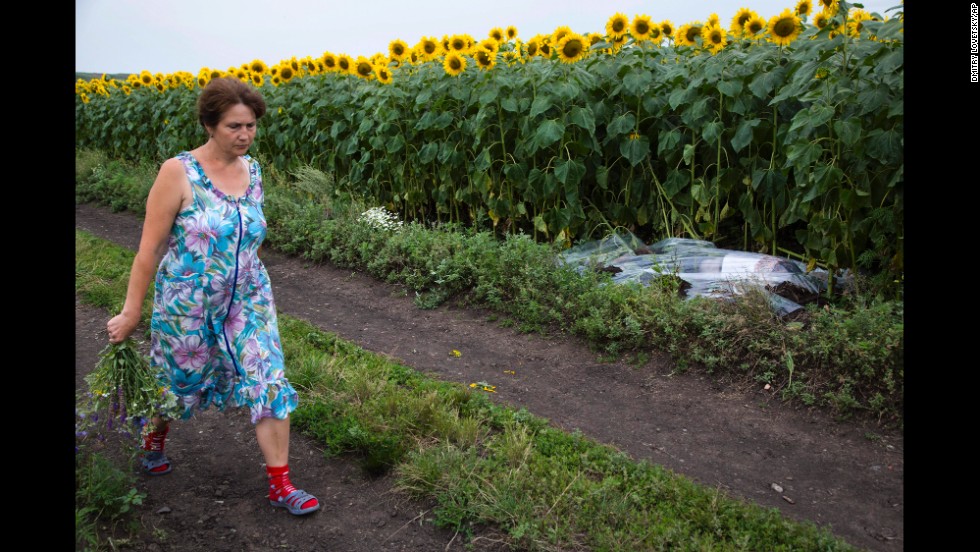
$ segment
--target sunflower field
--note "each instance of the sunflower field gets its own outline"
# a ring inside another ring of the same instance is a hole
[[[890,18],[831,0],[801,1],[767,20],[748,8],[739,9],[726,26],[717,15],[678,26],[642,15],[613,14],[600,32],[580,34],[563,25],[550,34],[521,39],[515,27],[493,28],[483,40],[465,34],[421,38],[413,47],[399,38],[391,41],[388,52],[366,57],[332,53],[283,60],[271,67],[259,59],[236,67],[164,75],[143,71],[123,81],[106,77],[76,81],[76,144],[125,159],[159,161],[198,144],[203,136],[195,116],[195,101],[201,87],[214,77],[235,76],[260,88],[269,107],[251,154],[283,171],[309,166],[333,174],[341,190],[400,214],[405,220],[457,223],[504,232],[526,231],[538,238],[570,245],[624,227],[650,242],[671,236],[708,239],[723,247],[795,256],[832,271],[846,267],[896,282],[903,272],[903,106],[904,88],[903,7],[890,8]]]

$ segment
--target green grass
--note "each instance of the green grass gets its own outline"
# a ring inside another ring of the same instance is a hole
[[[854,550],[851,546],[812,524],[787,520],[779,511],[736,500],[648,462],[632,460],[627,454],[574,433],[564,433],[524,410],[494,405],[483,391],[425,376],[293,317],[278,316],[288,376],[301,395],[300,406],[292,415],[294,427],[321,442],[327,454],[356,458],[367,474],[392,473],[399,492],[434,502],[433,523],[472,536],[474,527],[490,528],[503,541],[520,550],[620,549],[641,550]],[[133,252],[76,230],[76,276],[81,299],[99,298],[101,305],[113,305],[112,296],[123,290]]]

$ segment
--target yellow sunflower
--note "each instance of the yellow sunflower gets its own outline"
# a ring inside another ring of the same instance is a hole
[[[660,26],[662,33],[664,37],[672,40],[674,39],[675,27],[673,23],[669,20],[664,20],[660,22]]]
[[[798,1],[795,7],[795,13],[802,18],[807,18],[812,12],[812,5],[811,0],[798,0]]]
[[[824,11],[831,16],[835,15],[839,9],[839,0],[817,0],[818,4],[822,7],[822,11]]]
[[[727,44],[727,32],[718,25],[705,25],[702,29],[701,35],[703,44],[706,48],[710,49],[713,55],[721,51]]]
[[[565,63],[572,63],[584,58],[588,51],[589,43],[585,37],[577,33],[571,32],[564,36],[556,45],[556,50],[558,54],[558,58]]]
[[[283,82],[280,76],[281,75],[273,75],[271,79],[272,84],[277,87]]]
[[[560,26],[555,29],[551,35],[550,42],[557,45],[564,37],[572,33],[571,27],[566,26]]]
[[[265,75],[268,71],[268,67],[263,61],[259,59],[255,59],[248,66],[248,70],[253,74]]]
[[[465,70],[466,66],[466,60],[459,52],[452,50],[445,55],[443,62],[443,67],[446,73],[452,76],[457,76]]]
[[[155,80],[154,76],[147,70],[140,71],[140,81],[142,85],[147,86],[154,84]]]
[[[787,8],[782,11],[779,16],[773,16],[768,23],[769,40],[774,43],[781,46],[786,46],[796,39],[800,34],[802,28],[801,21],[793,11]]]
[[[257,87],[261,87],[264,81],[264,76],[260,73],[250,73],[250,79],[253,85]]]
[[[846,24],[848,35],[855,38],[860,38],[860,33],[863,27],[862,21],[873,20],[873,17],[865,10],[857,8],[853,8],[849,14],[848,19]]]
[[[131,94],[132,90],[128,85],[123,85],[121,88],[124,94],[128,96],[129,95]]]
[[[676,42],[678,45],[685,46],[697,46],[697,41],[696,40],[700,35],[703,26],[700,21],[696,21],[681,26],[677,31]]]
[[[225,72],[220,70],[221,69],[214,69],[210,70],[210,79],[221,78],[225,76]]]
[[[656,23],[652,23],[650,29],[649,40],[655,45],[660,45],[663,38],[663,35],[660,26]]]
[[[488,32],[488,37],[494,39],[497,43],[501,43],[507,40],[504,30],[498,27],[494,27]]]
[[[642,14],[644,15],[635,15],[630,28],[630,32],[633,38],[638,42],[646,41],[651,39],[651,31],[654,26],[651,22],[649,15]]]
[[[759,16],[755,16],[747,22],[743,31],[743,35],[755,38],[760,38],[762,33],[763,33],[767,27],[766,21]]]
[[[526,44],[526,53],[528,57],[532,57],[538,54],[539,43],[537,37],[532,37]]]
[[[376,66],[374,70],[377,81],[385,85],[390,84],[392,80],[391,73],[387,67],[381,66]]]
[[[325,71],[330,72],[336,71],[338,69],[337,64],[337,56],[330,52],[326,51],[320,56],[320,60],[324,67]]]
[[[374,66],[371,61],[363,56],[358,56],[353,65],[353,69],[352,73],[362,78],[369,80],[374,77]]]
[[[823,29],[829,25],[831,21],[832,15],[825,10],[822,10],[814,16],[813,23],[818,29]]]
[[[283,84],[289,81],[296,76],[296,74],[291,65],[287,64],[279,66],[279,71],[277,76]]]
[[[156,88],[158,92],[162,93],[166,90],[166,86],[161,82],[156,82],[155,84],[155,88]]]
[[[543,37],[538,43],[538,56],[546,58],[550,58],[552,53],[552,47],[550,43]]]
[[[605,27],[607,36],[612,40],[614,40],[626,34],[629,29],[629,20],[627,16],[621,13],[615,13],[607,22]]]
[[[210,80],[206,74],[202,73],[197,78],[197,84],[200,88],[204,88]]]
[[[625,44],[629,38],[629,34],[624,34],[619,37],[612,40],[611,42],[613,46],[612,50],[615,52],[622,48]]]
[[[496,59],[497,55],[496,51],[492,50],[481,44],[473,48],[472,55],[478,67],[484,70],[488,70],[494,67],[496,63]]]
[[[344,54],[339,54],[337,58],[337,64],[339,72],[345,74],[351,74],[353,67],[353,60],[350,55]]]
[[[409,50],[407,43],[400,39],[395,39],[390,42],[388,48],[391,59],[400,61],[407,57]]]
[[[711,13],[706,21],[705,26],[720,26],[720,19],[717,13]]]
[[[461,53],[467,51],[471,43],[465,35],[457,34],[451,36],[448,42],[447,52],[452,52]]]
[[[90,101],[90,99],[87,94],[83,93],[81,93],[80,96],[81,101],[85,104],[89,103]]]
[[[518,31],[515,26],[511,25],[506,28],[505,33],[508,40],[512,40],[518,38]]]
[[[733,35],[740,36],[744,33],[745,26],[750,19],[758,16],[752,9],[742,7],[738,10],[732,19],[729,28]]]
[[[474,45],[474,51],[480,48],[485,48],[491,51],[494,55],[498,52],[500,47],[500,43],[491,37],[489,37]]]

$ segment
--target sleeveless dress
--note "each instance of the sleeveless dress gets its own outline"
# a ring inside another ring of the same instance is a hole
[[[223,411],[227,406],[248,407],[253,425],[264,417],[286,418],[298,405],[297,393],[285,377],[283,356],[270,280],[257,252],[266,234],[266,223],[262,207],[264,197],[260,165],[248,155],[241,156],[248,166],[249,186],[241,198],[227,196],[213,185],[191,153],[184,151],[175,156],[182,162],[193,192],[193,203],[177,215],[169,237],[168,248],[156,273],[151,329],[150,364],[155,368],[165,392],[175,393],[179,409],[178,418],[186,419],[212,405]]]

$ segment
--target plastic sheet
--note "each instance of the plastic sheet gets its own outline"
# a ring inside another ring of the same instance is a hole
[[[799,261],[770,255],[718,248],[708,241],[685,238],[670,238],[648,245],[629,232],[621,232],[600,240],[583,243],[567,250],[560,255],[560,262],[574,267],[580,272],[587,270],[601,270],[613,273],[612,281],[616,283],[635,282],[646,284],[665,276],[675,276],[686,284],[684,291],[687,298],[699,296],[731,299],[751,288],[760,290],[766,294],[774,311],[781,317],[801,309],[800,301],[814,300],[826,289],[827,273],[820,268],[807,273],[805,264]]]

